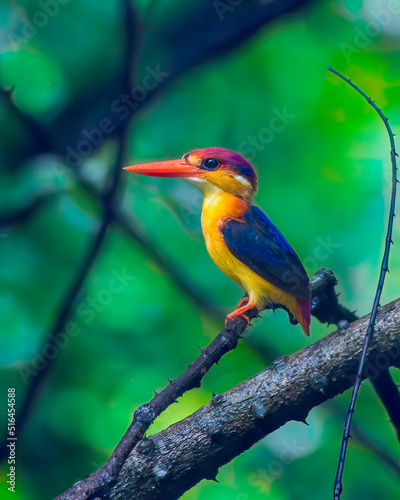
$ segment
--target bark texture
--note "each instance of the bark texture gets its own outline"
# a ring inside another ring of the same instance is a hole
[[[139,442],[128,458],[111,492],[111,499],[153,500],[157,499],[170,500],[176,499],[202,479],[214,479],[220,467],[290,420],[304,421],[310,410],[314,407],[350,388],[353,384],[368,322],[369,315],[353,323],[344,331],[338,330],[293,355],[279,358],[265,370],[221,395],[214,396],[212,400],[192,415],[161,432]],[[368,355],[365,376],[373,379],[379,376],[380,371],[392,366],[400,367],[400,299],[381,308],[378,315],[374,336]]]

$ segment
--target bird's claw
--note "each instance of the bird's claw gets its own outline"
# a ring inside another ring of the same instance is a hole
[[[250,325],[250,320],[247,315],[243,314],[237,314],[231,313],[227,315],[225,322],[225,327],[227,324],[228,320],[233,318],[236,317],[241,317],[245,319],[247,323],[246,328]]]

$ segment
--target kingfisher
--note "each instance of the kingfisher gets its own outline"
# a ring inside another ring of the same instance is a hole
[[[236,152],[224,148],[212,147],[192,151],[183,155],[182,159],[162,161],[125,167],[126,171],[149,176],[166,177],[181,177],[196,185],[203,193],[201,224],[207,249],[213,261],[227,276],[243,287],[247,294],[239,303],[237,309],[227,315],[227,319],[242,315],[249,325],[249,320],[245,313],[254,308],[259,312],[267,308],[284,307],[295,317],[302,327],[305,334],[309,336],[311,305],[311,294],[308,276],[298,256],[280,232],[263,212],[252,201],[258,187],[257,175],[251,164]]]

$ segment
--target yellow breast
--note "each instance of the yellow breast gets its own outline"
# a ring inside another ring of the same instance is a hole
[[[218,223],[221,219],[226,217],[241,218],[248,211],[248,204],[243,200],[232,195],[218,190],[204,197],[201,223],[207,249],[211,257],[216,264],[226,275],[239,284],[245,289],[251,299],[256,303],[259,310],[264,309],[268,301],[281,303],[292,309],[297,309],[296,299],[291,295],[285,292],[273,285],[253,271],[247,266],[232,255],[219,233],[218,228]]]
[[[221,218],[228,217],[241,217],[247,208],[245,202],[231,195],[221,192],[217,192],[204,197],[201,221],[203,233],[207,249],[212,259],[221,270],[237,283],[242,284],[238,273],[238,269],[241,264],[231,253],[222,239],[218,230],[218,223]]]

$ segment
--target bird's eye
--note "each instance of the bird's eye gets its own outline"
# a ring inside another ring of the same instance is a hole
[[[212,170],[217,169],[220,165],[220,163],[218,159],[214,158],[208,158],[202,161],[201,167],[208,170]]]

